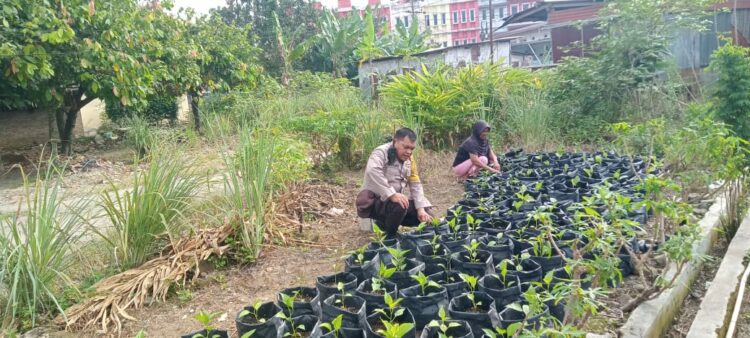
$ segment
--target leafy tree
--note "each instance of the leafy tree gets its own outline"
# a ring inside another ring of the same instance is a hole
[[[187,36],[195,46],[192,52],[197,56],[196,60],[200,76],[198,81],[185,83],[189,96],[196,129],[201,130],[201,121],[197,109],[198,99],[202,90],[210,90],[216,92],[220,92],[232,90],[248,91],[256,88],[262,69],[257,64],[260,51],[246,39],[238,39],[237,36],[247,36],[251,30],[249,25],[240,26],[236,24],[227,24],[216,12],[210,15],[193,18],[192,13],[188,13],[186,21],[195,21],[195,24],[189,26]]]
[[[410,56],[424,51],[435,46],[429,46],[426,41],[430,34],[430,30],[419,31],[418,21],[414,21],[414,24],[407,29],[402,22],[397,22],[395,33],[391,33],[385,37],[390,42],[389,51],[390,55],[406,56]]]
[[[597,27],[602,34],[594,38],[589,46],[584,46],[588,57],[568,57],[554,71],[555,80],[550,81],[549,95],[556,109],[563,117],[564,129],[575,130],[569,134],[585,136],[589,142],[600,135],[602,122],[613,122],[621,119],[633,101],[638,101],[640,93],[652,87],[659,75],[669,70],[673,63],[669,47],[673,38],[678,31],[684,29],[700,31],[705,28],[706,7],[714,0],[618,0],[610,2],[602,9]]]
[[[318,50],[331,65],[331,71],[334,77],[340,77],[345,75],[346,66],[354,60],[353,55],[363,33],[363,24],[361,18],[355,15],[351,15],[345,18],[339,18],[329,11],[325,11],[319,22],[320,32],[317,42]]]
[[[242,27],[249,25],[254,29],[246,32],[251,45],[261,50],[260,61],[266,71],[280,77],[288,65],[281,55],[285,51],[294,50],[288,46],[295,46],[317,35],[319,31],[316,23],[322,12],[315,8],[312,1],[280,0],[226,0],[227,5],[216,10],[225,22]],[[278,30],[279,26],[283,36],[281,43],[278,37]],[[306,69],[311,68],[311,64],[307,64],[302,67]],[[278,48],[282,44],[286,45],[284,49]],[[278,27],[274,14],[278,17]]]
[[[1,22],[5,29],[0,39],[0,67],[4,74],[0,86],[4,94],[0,99],[0,107],[9,108],[50,107],[50,136],[53,140],[55,128],[59,136],[61,153],[69,153],[73,130],[79,110],[96,98],[102,99],[109,106],[120,106],[138,110],[146,106],[149,97],[178,96],[188,92],[196,94],[203,89],[222,90],[230,88],[252,89],[261,70],[255,66],[257,51],[245,40],[235,38],[248,33],[249,29],[225,24],[216,16],[195,18],[188,12],[187,18],[180,18],[165,12],[173,5],[168,1],[142,6],[135,0],[112,1],[90,0],[73,0],[65,2],[31,2],[19,0],[3,2]]]
[[[145,104],[145,97],[154,90],[157,83],[176,77],[183,77],[186,73],[181,71],[176,73],[160,58],[170,56],[169,51],[165,51],[160,39],[172,32],[162,30],[159,20],[166,20],[170,18],[158,8],[139,6],[136,0],[109,2],[93,0],[73,0],[65,2],[31,2],[19,0],[11,0],[2,4],[4,29],[2,46],[3,52],[0,64],[3,68],[4,86],[11,87],[15,93],[23,92],[28,98],[26,102],[16,99],[4,100],[4,106],[49,106],[54,108],[54,115],[63,154],[69,152],[73,127],[79,110],[97,97],[109,102],[118,102],[126,106],[136,106]]]
[[[714,52],[711,59],[710,69],[718,74],[718,78],[714,86],[713,96],[714,114],[723,122],[728,124],[737,135],[745,139],[750,139],[750,48],[743,47],[728,43]]]

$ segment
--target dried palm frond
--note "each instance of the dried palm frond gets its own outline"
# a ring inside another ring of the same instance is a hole
[[[213,255],[222,256],[229,247],[223,244],[225,239],[232,234],[233,229],[229,224],[218,228],[200,230],[193,236],[181,239],[163,250],[161,256],[148,261],[137,268],[128,270],[103,280],[94,285],[95,296],[82,303],[73,306],[66,310],[67,324],[60,316],[57,321],[71,329],[87,329],[99,326],[99,333],[106,333],[114,326],[117,332],[121,332],[123,319],[135,320],[126,310],[137,309],[156,301],[164,301],[173,283],[183,284],[190,278],[195,279],[199,274],[199,264]]]

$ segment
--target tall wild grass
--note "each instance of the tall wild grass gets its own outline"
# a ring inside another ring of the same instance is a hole
[[[40,314],[52,314],[64,312],[61,297],[63,289],[77,291],[75,284],[70,277],[71,266],[75,263],[74,254],[75,246],[86,232],[81,216],[88,204],[82,200],[65,204],[61,188],[60,173],[62,169],[55,167],[50,160],[45,169],[41,170],[35,179],[30,179],[22,170],[23,184],[23,193],[16,213],[0,217],[0,321],[0,334],[6,330],[13,331],[14,327],[22,326],[26,328],[34,326]]]
[[[556,122],[555,112],[550,108],[545,95],[541,90],[530,88],[516,91],[506,97],[503,111],[498,120],[494,121],[495,125],[502,126],[507,140],[514,145],[520,146],[529,151],[543,150],[556,147],[560,141],[559,132]]]
[[[131,188],[123,190],[111,183],[111,191],[101,193],[101,204],[108,219],[112,225],[112,229],[101,229],[92,225],[92,230],[102,238],[110,250],[118,267],[122,270],[137,266],[145,262],[161,248],[165,238],[173,239],[177,234],[176,224],[181,215],[190,209],[190,204],[199,189],[201,182],[200,177],[193,172],[189,163],[175,155],[164,155],[156,153],[151,155],[151,162],[147,170],[136,170]]]
[[[274,159],[274,141],[272,135],[265,129],[253,129],[246,127],[239,133],[239,144],[236,151],[232,153],[225,147],[223,157],[227,167],[224,179],[227,203],[238,220],[238,229],[244,249],[243,253],[244,259],[252,261],[259,256],[266,228],[265,218],[268,202],[272,196],[273,188],[271,180],[271,171]]]

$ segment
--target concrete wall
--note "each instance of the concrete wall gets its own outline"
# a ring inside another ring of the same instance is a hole
[[[32,111],[14,111],[0,112],[0,149],[14,149],[41,145],[49,140],[48,110],[40,109]],[[82,136],[94,136],[105,120],[105,103],[99,100],[95,100],[82,108],[73,131],[75,137]],[[177,116],[180,121],[188,121],[191,115],[186,96],[179,98]]]
[[[12,111],[0,112],[0,150],[15,148],[24,148],[33,146],[37,146],[44,143],[49,139],[48,118],[47,112],[42,110],[35,110],[33,111]]]
[[[389,75],[403,74],[405,69],[412,69],[420,72],[422,64],[432,67],[438,64],[444,64],[455,67],[486,62],[490,60],[490,50],[489,43],[477,44],[447,48],[426,53],[417,56],[405,58],[398,57],[386,58],[363,63],[359,70],[359,86],[363,96],[370,98],[377,93],[373,90],[372,79],[373,75],[377,77],[378,85],[382,85]],[[506,41],[495,41],[494,46],[494,60],[506,65],[510,65],[510,43]]]

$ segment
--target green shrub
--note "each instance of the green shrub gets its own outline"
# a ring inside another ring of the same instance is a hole
[[[126,143],[137,153],[138,157],[143,157],[156,146],[157,146],[156,137],[153,130],[154,126],[150,125],[148,121],[139,115],[132,115],[122,119],[127,129],[125,136]]]
[[[271,172],[271,181],[276,189],[282,189],[291,183],[304,181],[310,177],[310,171],[312,167],[312,162],[310,159],[310,145],[304,141],[287,135],[280,135],[275,139],[273,149],[273,160]]]
[[[120,190],[114,183],[110,183],[111,191],[106,191],[101,194],[101,203],[107,217],[113,227],[107,230],[92,227],[92,231],[101,237],[111,251],[116,263],[121,270],[135,267],[145,262],[161,249],[166,234],[171,239],[178,234],[176,221],[189,209],[190,203],[196,194],[200,184],[200,178],[192,172],[191,165],[178,155],[152,154],[152,160],[147,170],[136,168],[131,189]]]
[[[168,94],[156,94],[148,96],[146,107],[127,107],[116,102],[107,104],[105,110],[107,117],[111,120],[116,121],[137,115],[151,122],[158,122],[164,119],[172,121],[177,120],[178,102],[178,98]]]
[[[241,252],[245,261],[253,261],[258,258],[264,238],[266,226],[265,220],[267,207],[273,192],[272,170],[274,163],[275,140],[267,130],[252,130],[247,127],[240,132],[240,142],[237,150],[233,155],[226,147],[222,153],[225,163],[229,169],[223,176],[227,202],[233,217],[235,216],[237,229],[243,246]]]
[[[744,164],[748,157],[747,142],[733,134],[728,125],[714,120],[710,113],[712,109],[710,104],[693,103],[688,106],[683,120],[669,120],[659,118],[636,124],[620,123],[613,125],[616,137],[614,141],[615,149],[624,153],[658,157],[662,161],[664,166],[677,178],[686,194],[696,189],[700,189],[717,180],[732,180],[742,176]]]
[[[64,288],[78,293],[74,283],[69,276],[70,269],[75,261],[73,253],[78,240],[87,233],[81,227],[81,216],[86,208],[86,203],[81,201],[63,204],[59,171],[50,164],[33,182],[23,173],[23,192],[21,204],[18,213],[0,218],[0,306],[0,333],[7,330],[12,331],[19,326],[26,330],[34,326],[38,317],[42,312],[51,315],[63,312],[62,295]]]
[[[430,69],[423,65],[420,72],[397,76],[383,86],[382,93],[383,100],[392,109],[401,114],[401,119],[413,128],[421,129],[420,137],[425,146],[433,148],[454,147],[470,134],[473,123],[480,118],[497,123],[497,114],[509,93],[518,88],[526,87],[534,83],[534,78],[529,71],[505,68],[499,65],[482,64],[457,69],[441,66]]]
[[[737,135],[745,139],[750,139],[750,48],[727,43],[713,53],[711,59],[710,70],[717,72],[718,78],[713,88],[712,97],[714,104],[714,113],[720,120],[729,125]]]
[[[556,147],[560,139],[557,123],[558,119],[548,102],[542,90],[537,88],[528,88],[530,89],[516,90],[505,98],[499,125],[503,131],[509,143],[515,146],[520,146],[529,151],[543,150]]]

